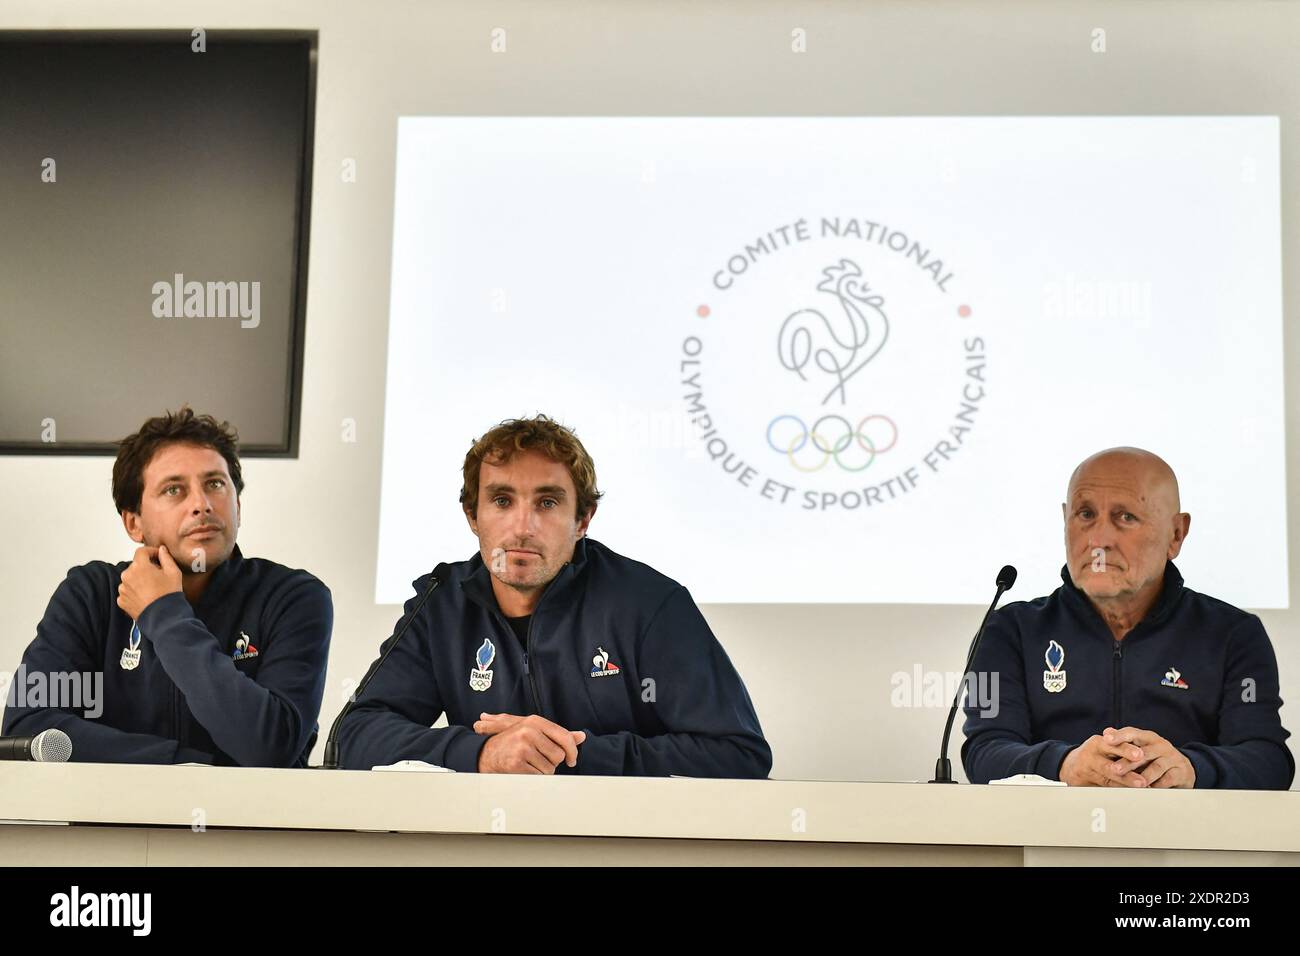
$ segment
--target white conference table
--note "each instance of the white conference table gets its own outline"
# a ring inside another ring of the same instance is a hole
[[[1289,865],[1300,862],[1300,792],[1146,790],[799,781],[494,776],[490,775],[1,762],[0,773],[0,861],[9,865],[114,865],[624,864],[1149,865]]]

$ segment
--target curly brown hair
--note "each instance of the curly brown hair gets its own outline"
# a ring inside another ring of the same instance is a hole
[[[476,441],[466,455],[463,466],[463,484],[459,498],[462,508],[473,518],[477,519],[481,465],[486,460],[497,466],[506,464],[517,451],[535,449],[551,460],[566,466],[574,483],[576,495],[576,516],[580,519],[592,512],[603,493],[597,490],[594,462],[573,431],[541,413],[530,419],[514,419],[501,422]]]
[[[142,499],[145,469],[162,447],[175,443],[192,444],[210,448],[221,454],[227,464],[237,495],[242,493],[244,486],[238,452],[238,433],[228,422],[218,422],[210,415],[198,415],[186,404],[176,412],[149,419],[133,434],[120,441],[112,475],[112,496],[118,512],[139,513]]]

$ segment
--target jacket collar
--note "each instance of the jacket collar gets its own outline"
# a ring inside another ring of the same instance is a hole
[[[244,559],[237,543],[231,553],[223,562],[214,569],[206,587],[196,606],[206,606],[219,600],[229,589],[234,581],[238,578],[240,568]]]
[[[1135,631],[1139,625],[1156,626],[1164,622],[1172,613],[1185,590],[1183,577],[1172,561],[1166,561],[1161,591],[1156,602],[1143,619],[1134,626]],[[1067,601],[1101,618],[1101,616],[1085,593],[1075,585],[1069,573],[1068,566],[1063,566],[1061,572],[1063,583],[1061,591]]]
[[[476,553],[467,563],[469,571],[460,583],[461,589],[473,602],[490,611],[500,611],[491,582],[491,573],[483,561],[480,553]],[[576,542],[573,554],[545,589],[538,605],[570,590],[585,571],[588,557],[587,540],[586,536]]]

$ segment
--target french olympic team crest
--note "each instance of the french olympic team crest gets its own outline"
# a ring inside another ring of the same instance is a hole
[[[905,226],[840,215],[817,215],[778,225],[756,235],[735,237],[715,261],[705,264],[699,300],[684,319],[676,373],[689,424],[689,442],[704,454],[694,455],[730,493],[758,495],[777,507],[815,513],[858,512],[894,507],[920,496],[925,485],[959,472],[987,412],[989,377],[987,322],[973,282],[965,278],[943,236],[916,235]]]
[[[485,639],[476,652],[475,661],[476,666],[470,670],[469,686],[473,690],[479,692],[487,691],[492,683],[493,673],[490,669],[495,657],[495,648],[490,639]]]
[[[1048,668],[1043,674],[1043,686],[1050,693],[1058,693],[1064,690],[1066,686],[1066,672],[1064,668],[1065,652],[1063,646],[1051,639],[1045,653],[1045,662]]]

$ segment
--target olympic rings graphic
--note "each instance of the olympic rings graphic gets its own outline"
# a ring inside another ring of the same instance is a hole
[[[810,428],[797,415],[783,414],[772,419],[766,430],[767,441],[772,450],[787,457],[793,467],[802,472],[821,471],[833,458],[842,470],[859,473],[873,464],[877,456],[893,449],[898,441],[899,433],[896,424],[887,416],[880,414],[870,414],[863,417],[855,429],[847,418],[836,414],[827,414],[817,419]],[[888,443],[880,444],[868,434],[867,425],[872,422],[884,422],[888,427],[890,434]],[[810,442],[821,455],[821,461],[810,465],[800,461],[795,456]],[[860,464],[848,463],[841,455],[853,446],[855,438],[857,446],[865,452],[865,461]],[[781,421],[788,421],[795,424],[778,430],[793,436],[787,441],[774,441],[773,430]],[[840,434],[830,442],[822,427],[828,420],[840,423],[833,431]]]

